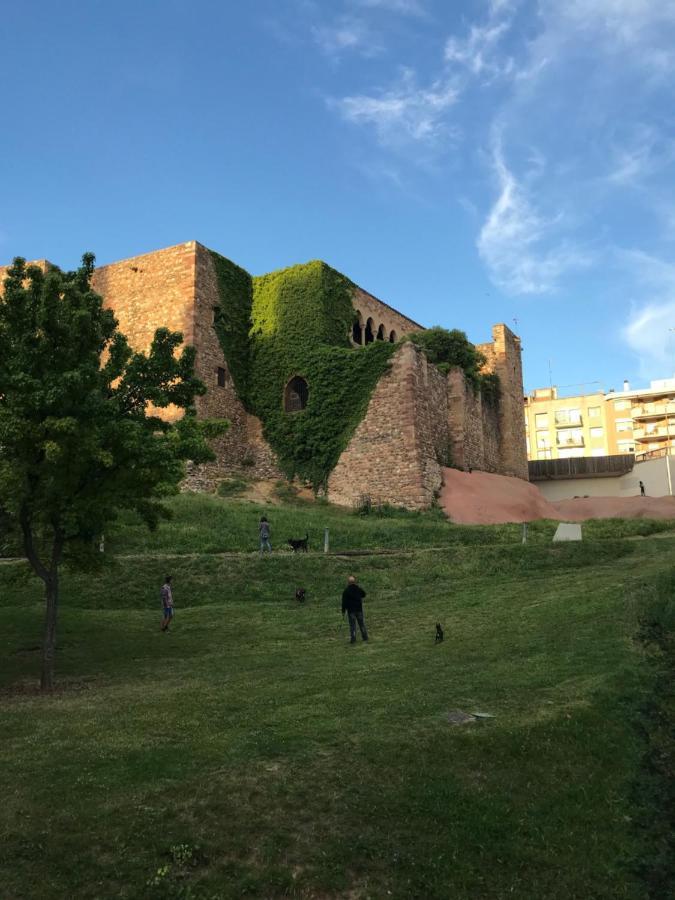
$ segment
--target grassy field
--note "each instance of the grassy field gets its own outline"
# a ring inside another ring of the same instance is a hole
[[[57,668],[63,689],[51,698],[34,694],[42,613],[38,584],[20,563],[0,563],[0,897],[11,898],[336,898],[664,898],[669,868],[662,784],[669,754],[666,635],[660,625],[672,611],[674,538],[634,540],[674,523],[590,523],[584,544],[551,546],[552,523],[538,523],[523,547],[518,526],[473,529],[451,526],[435,514],[361,518],[319,504],[293,504],[271,509],[274,542],[329,528],[337,552],[389,549],[391,554],[358,557],[278,554],[260,559],[254,552],[259,506],[211,497],[181,497],[173,501],[175,520],[153,537],[122,521],[106,540],[116,552],[95,574],[65,573]],[[372,641],[351,647],[339,611],[339,591],[353,569],[367,590],[366,615]],[[177,616],[171,633],[160,634],[158,589],[166,570],[174,575]],[[450,726],[446,713],[456,709],[491,713],[482,724]],[[297,585],[309,592],[305,607],[292,599]],[[434,646],[435,621],[445,628],[445,643]]]

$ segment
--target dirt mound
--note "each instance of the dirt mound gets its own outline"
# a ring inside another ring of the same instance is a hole
[[[643,518],[666,519],[675,518],[675,497],[584,498],[553,502],[547,500],[535,485],[516,478],[474,471],[470,474],[446,467],[443,471],[444,482],[439,502],[446,515],[457,524],[497,524],[526,522],[545,518],[568,521],[582,521],[593,518]]]

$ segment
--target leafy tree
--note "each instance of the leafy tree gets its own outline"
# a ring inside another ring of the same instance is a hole
[[[438,325],[424,331],[413,333],[409,338],[426,353],[427,358],[443,372],[447,373],[451,367],[456,366],[463,370],[468,382],[472,384],[474,390],[479,390],[496,399],[499,395],[499,380],[497,374],[482,372],[487,358],[468,339],[465,333],[458,329],[447,330]]]
[[[18,533],[31,568],[44,582],[46,606],[41,682],[43,690],[53,688],[60,567],[65,559],[81,563],[92,551],[106,524],[122,509],[134,510],[153,529],[167,513],[161,498],[177,490],[187,458],[199,462],[214,458],[205,439],[223,430],[226,423],[198,423],[192,402],[207,389],[194,375],[194,348],[186,347],[179,353],[183,335],[158,328],[148,354],[132,352],[112,313],[90,286],[94,257],[86,253],[77,272],[65,272],[54,268],[45,273],[18,257],[8,271],[0,307],[0,519],[10,519]],[[177,413],[168,420],[156,412],[171,407]]]

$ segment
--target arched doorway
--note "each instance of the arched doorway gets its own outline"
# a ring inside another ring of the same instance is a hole
[[[377,334],[377,338],[375,338],[379,341],[384,341],[385,339],[385,332],[384,325],[381,324],[378,329]]]
[[[374,342],[374,322],[372,318],[368,318],[365,329],[365,338],[364,343],[367,344]]]
[[[296,412],[304,410],[307,406],[309,390],[308,385],[305,379],[299,376],[294,376],[287,384],[284,393],[284,408],[286,412]]]
[[[391,330],[389,337],[389,342],[392,343],[396,343],[397,339],[398,339],[395,330]]]

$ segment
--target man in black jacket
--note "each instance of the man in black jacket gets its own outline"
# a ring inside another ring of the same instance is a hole
[[[362,600],[366,596],[366,592],[359,586],[357,585],[355,577],[351,575],[348,580],[348,584],[342,595],[342,612],[343,616],[347,613],[349,621],[350,631],[350,643],[356,643],[356,624],[358,623],[363,641],[368,641],[368,635],[364,620]]]

